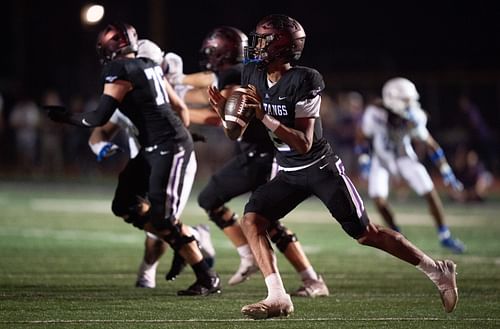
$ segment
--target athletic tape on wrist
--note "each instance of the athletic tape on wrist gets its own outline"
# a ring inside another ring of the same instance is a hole
[[[262,122],[267,128],[273,132],[275,132],[278,127],[279,127],[281,123],[279,121],[272,117],[266,114],[265,114],[262,120]]]

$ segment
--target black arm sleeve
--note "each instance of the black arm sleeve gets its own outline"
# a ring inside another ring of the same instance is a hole
[[[104,94],[100,98],[99,104],[96,110],[82,113],[73,113],[68,119],[68,123],[78,126],[83,127],[95,127],[104,125],[110,118],[119,105],[119,102],[114,97]]]

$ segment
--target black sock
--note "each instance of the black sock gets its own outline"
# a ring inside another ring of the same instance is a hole
[[[196,276],[197,280],[203,282],[203,283],[210,282],[210,277],[214,276],[214,271],[208,265],[204,259],[201,260],[201,261],[195,264],[191,265],[192,268]]]

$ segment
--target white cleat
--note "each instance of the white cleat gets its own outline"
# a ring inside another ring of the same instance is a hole
[[[151,265],[149,265],[143,260],[139,268],[136,281],[135,286],[139,288],[155,288],[156,284],[156,269],[158,265],[158,261]]]
[[[202,224],[200,224],[192,227],[198,231],[199,235],[198,243],[199,243],[200,250],[205,258],[214,258],[216,253],[215,248],[214,248],[211,240],[210,229],[208,225]]]
[[[253,259],[242,258],[238,269],[234,275],[229,279],[228,284],[231,285],[235,285],[243,282],[249,279],[251,275],[258,272],[259,270],[258,266],[255,263]]]
[[[313,298],[318,297],[329,296],[329,291],[327,286],[323,280],[323,279],[320,275],[317,280],[305,280],[302,286],[297,289],[296,291],[291,294],[292,296],[305,297],[309,297]]]
[[[244,306],[241,310],[242,314],[250,318],[255,320],[264,319],[275,317],[287,317],[294,312],[294,307],[290,297],[287,293],[285,296],[279,299],[274,300],[270,300],[266,299],[253,304],[248,305]]]
[[[456,265],[453,261],[449,260],[442,261],[436,261],[439,271],[439,276],[437,280],[436,285],[439,291],[440,295],[444,308],[447,313],[453,312],[455,310],[458,300],[458,290],[456,282]]]

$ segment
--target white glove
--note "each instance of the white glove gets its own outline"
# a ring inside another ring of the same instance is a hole
[[[182,84],[185,75],[183,72],[183,61],[181,57],[174,53],[170,52],[164,55],[164,59],[163,66],[162,66],[166,74],[166,77],[170,84],[175,85]]]
[[[122,151],[120,147],[114,143],[102,141],[94,144],[89,143],[89,145],[94,154],[96,154],[98,163],[99,162],[103,160],[103,159],[111,156],[117,153]]]

